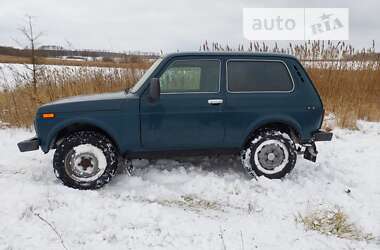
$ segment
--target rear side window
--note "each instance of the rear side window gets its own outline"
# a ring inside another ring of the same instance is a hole
[[[170,64],[170,65],[163,73],[160,77],[160,87],[162,93],[180,93],[203,92],[219,92],[220,61],[216,60],[199,60],[193,59],[189,60],[185,60],[177,60]]]
[[[290,76],[287,68],[283,62],[279,61],[243,61],[233,60],[227,62],[228,86],[228,90],[231,92],[240,92],[281,91],[291,91],[293,88],[293,82]]]

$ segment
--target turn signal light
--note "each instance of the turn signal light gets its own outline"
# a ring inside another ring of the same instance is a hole
[[[53,113],[44,113],[43,115],[42,113],[42,118],[47,119],[51,119],[55,118],[55,114]]]

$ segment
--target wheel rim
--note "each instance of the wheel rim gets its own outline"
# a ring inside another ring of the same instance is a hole
[[[266,140],[259,145],[255,150],[254,159],[253,159],[255,164],[260,171],[267,174],[274,174],[279,172],[283,170],[287,164],[289,159],[289,153],[287,148],[285,144],[280,141],[276,140]]]
[[[90,182],[95,180],[99,178],[105,171],[107,164],[105,156],[101,149],[89,144],[86,144],[75,147],[69,151],[65,158],[65,171],[69,177],[76,181],[85,182]]]

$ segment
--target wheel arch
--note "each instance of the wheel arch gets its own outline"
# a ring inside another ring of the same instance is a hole
[[[295,142],[299,141],[301,137],[301,126],[295,120],[288,118],[273,118],[269,119],[264,119],[258,122],[253,123],[249,128],[246,133],[244,141],[242,145],[241,144],[242,148],[243,148],[249,143],[251,138],[259,131],[263,129],[269,129],[273,128],[289,134]]]
[[[98,132],[108,137],[116,147],[119,152],[120,150],[120,146],[118,142],[115,138],[117,138],[117,134],[111,130],[103,123],[90,120],[84,119],[82,120],[74,120],[61,125],[53,129],[49,134],[48,139],[46,145],[45,151],[56,148],[57,144],[67,135],[79,131],[93,131]]]

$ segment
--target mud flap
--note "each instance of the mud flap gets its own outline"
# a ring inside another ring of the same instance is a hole
[[[135,170],[131,160],[126,158],[120,157],[119,160],[118,170],[118,174],[128,174],[130,176],[134,176],[135,174],[134,170]]]
[[[316,148],[316,146],[314,142],[311,145],[307,146],[306,147],[304,154],[304,158],[313,162],[316,162],[316,160],[318,152]]]

